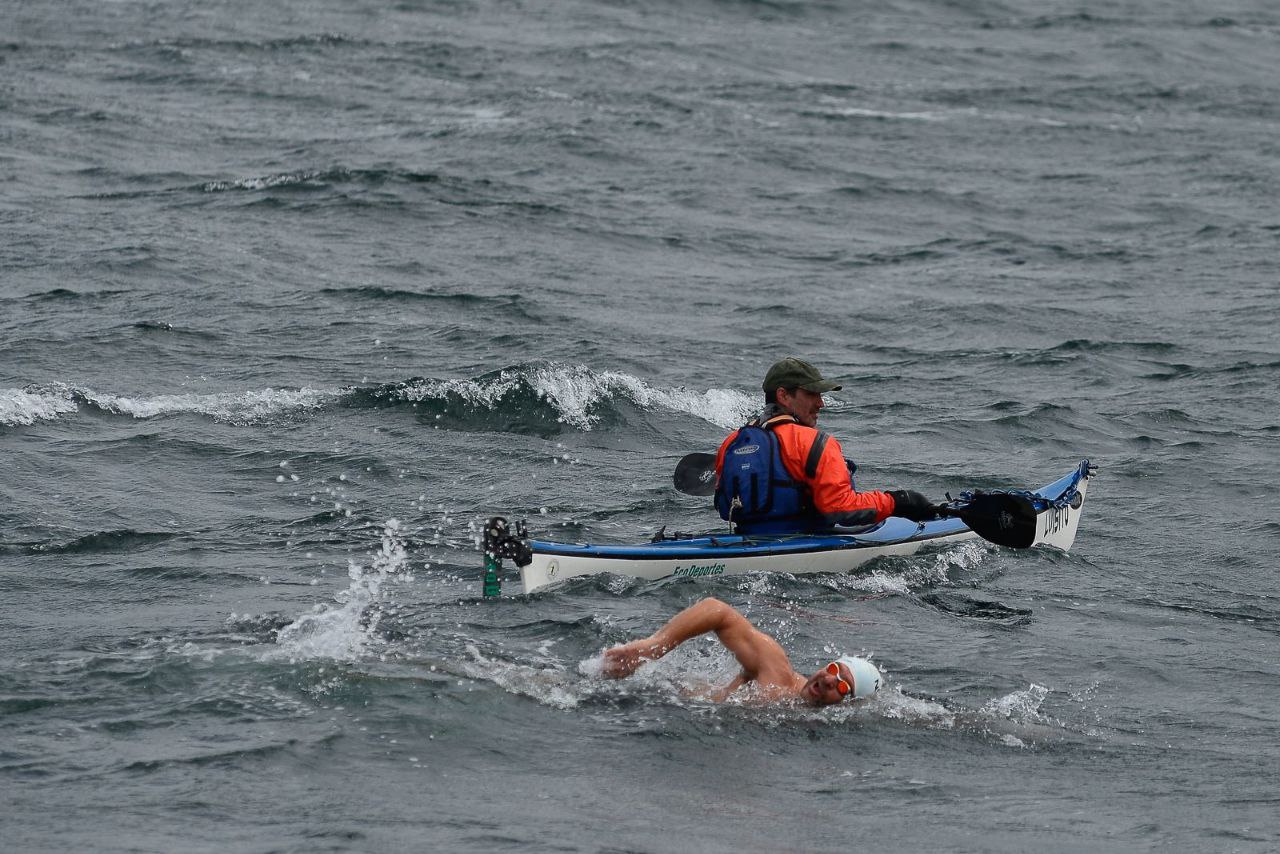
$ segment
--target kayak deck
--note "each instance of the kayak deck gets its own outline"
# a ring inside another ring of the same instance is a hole
[[[693,577],[775,571],[794,573],[846,572],[881,556],[911,554],[926,545],[956,542],[977,537],[959,518],[944,518],[918,523],[892,516],[879,524],[863,529],[776,536],[748,536],[733,534],[710,534],[638,544],[561,543],[531,539],[532,562],[521,568],[521,582],[526,593],[569,578],[605,572],[654,580],[667,577]],[[1076,469],[1033,493],[1038,505],[1036,545],[1048,545],[1067,551],[1073,544],[1092,468],[1086,459]]]
[[[707,557],[713,555],[785,555],[817,550],[856,548],[901,541],[934,539],[969,531],[960,519],[942,519],[920,524],[896,517],[891,517],[883,522],[858,532],[759,536],[728,534],[718,535],[712,534],[641,544],[617,545],[583,543],[573,544],[534,540],[530,543],[534,552],[565,557],[585,557],[631,559],[659,558],[676,560]]]

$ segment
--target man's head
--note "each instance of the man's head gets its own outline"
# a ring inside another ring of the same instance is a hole
[[[800,692],[802,698],[815,705],[827,705],[837,703],[847,699],[862,699],[875,693],[882,686],[882,678],[875,666],[865,659],[853,656],[842,656],[824,667],[807,680]]]
[[[823,406],[822,393],[842,389],[841,385],[824,379],[818,370],[810,363],[796,357],[787,357],[775,363],[766,374],[763,385],[766,400],[794,416],[800,423],[810,427],[816,427],[818,413]]]

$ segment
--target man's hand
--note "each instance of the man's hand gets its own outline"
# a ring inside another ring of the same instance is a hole
[[[602,675],[607,678],[616,679],[624,678],[632,674],[646,661],[660,657],[652,638],[644,638],[605,650],[603,657]]]
[[[893,515],[917,522],[923,522],[936,518],[939,514],[936,506],[923,494],[913,490],[893,490],[888,493],[894,498],[895,504]]]

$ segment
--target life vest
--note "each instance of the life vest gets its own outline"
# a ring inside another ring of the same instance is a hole
[[[814,509],[811,490],[807,483],[793,479],[781,458],[781,445],[772,427],[795,419],[774,419],[762,426],[756,421],[742,427],[726,448],[715,495],[715,503],[721,518],[734,523],[738,532],[745,534],[771,534],[794,533],[822,526]],[[806,459],[806,477],[813,478],[829,437],[826,433],[819,432]]]

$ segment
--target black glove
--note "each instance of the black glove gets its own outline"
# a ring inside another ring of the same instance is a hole
[[[895,504],[893,515],[917,522],[927,521],[935,518],[939,515],[937,507],[925,495],[913,490],[892,490],[887,493],[894,498]]]

